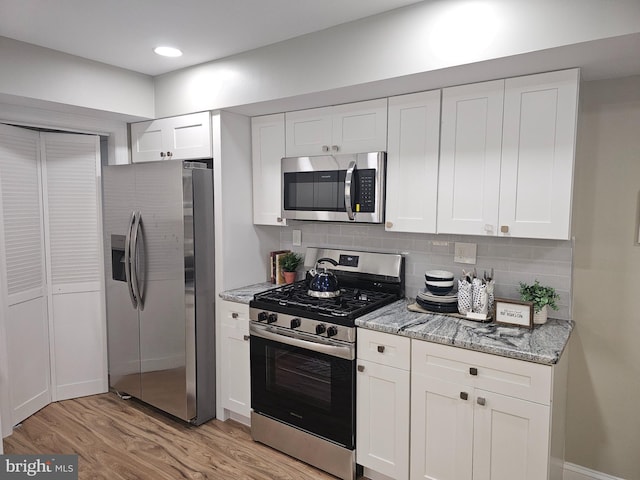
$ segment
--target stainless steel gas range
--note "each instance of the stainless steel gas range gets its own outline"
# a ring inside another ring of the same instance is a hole
[[[311,269],[319,259],[332,259],[337,264],[330,271],[338,278],[339,294],[329,298],[319,298],[309,295],[309,279],[283,286],[255,295],[250,305],[251,395],[251,429],[254,440],[266,444],[346,480],[356,479],[355,446],[355,398],[356,318],[404,297],[404,257],[393,254],[307,248],[304,267]]]

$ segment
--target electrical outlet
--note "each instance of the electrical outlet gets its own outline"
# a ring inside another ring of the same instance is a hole
[[[292,237],[292,245],[295,246],[301,246],[301,230],[293,230]]]
[[[455,242],[454,255],[454,262],[457,263],[472,264],[476,264],[477,244],[473,243],[467,243]]]

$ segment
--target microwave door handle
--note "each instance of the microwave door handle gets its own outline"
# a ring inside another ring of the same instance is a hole
[[[348,166],[346,173],[345,180],[345,191],[344,196],[346,212],[349,220],[354,221],[355,218],[352,206],[352,200],[351,195],[353,175],[356,165],[356,161],[351,161]]]
[[[132,230],[134,226],[136,216],[135,212],[132,212],[128,227],[126,236],[125,241],[125,256],[124,260],[125,276],[128,291],[133,308],[137,308],[138,304],[137,299],[133,290],[132,279],[131,261],[132,257],[131,246],[131,242]]]

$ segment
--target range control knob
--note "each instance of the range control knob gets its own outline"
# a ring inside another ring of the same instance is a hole
[[[270,324],[276,322],[278,317],[277,316],[275,313],[272,313],[268,315],[267,319],[267,323]]]
[[[337,327],[333,326],[330,326],[327,330],[327,336],[330,337],[337,335],[338,331]]]
[[[259,322],[263,322],[263,321],[267,320],[268,316],[267,312],[263,312],[265,311],[258,313],[257,319]]]
[[[318,324],[317,326],[316,324],[315,330],[316,334],[321,334],[325,333],[326,329],[326,325],[324,324]]]
[[[300,327],[301,323],[301,322],[300,318],[293,318],[290,323],[291,328],[294,329]]]

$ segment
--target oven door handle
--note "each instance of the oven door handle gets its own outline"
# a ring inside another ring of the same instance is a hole
[[[303,339],[296,333],[282,332],[274,332],[271,327],[253,324],[250,325],[250,334],[254,336],[292,346],[306,349],[312,351],[348,360],[355,360],[355,349],[353,345],[340,345],[332,343],[320,343]]]

